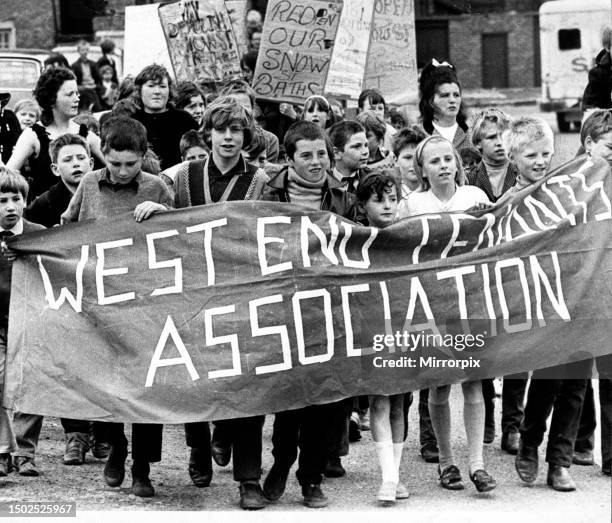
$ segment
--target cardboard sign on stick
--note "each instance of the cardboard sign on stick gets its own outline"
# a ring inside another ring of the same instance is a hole
[[[373,26],[364,84],[364,88],[377,88],[382,91],[387,102],[399,100],[418,99],[417,83],[416,46],[413,0],[397,0],[393,2],[384,2],[379,0],[374,2],[374,11]]]
[[[252,86],[259,98],[276,101],[301,103],[309,96],[323,93],[342,9],[342,0],[325,1],[317,0],[300,1],[291,0],[271,0],[268,4],[261,45]]]
[[[171,60],[177,80],[213,81],[220,82],[241,77],[239,49],[224,0],[183,0],[179,2],[159,5],[159,16],[166,39]]]
[[[370,0],[353,0],[344,4],[335,43],[325,89],[326,94],[337,95],[357,99],[362,90],[371,31],[374,3]]]

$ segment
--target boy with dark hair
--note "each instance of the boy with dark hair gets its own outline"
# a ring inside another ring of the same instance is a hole
[[[295,410],[276,413],[272,435],[274,463],[264,483],[264,495],[271,501],[277,501],[283,494],[290,469],[296,459],[299,447],[299,466],[296,474],[304,495],[303,505],[312,508],[326,507],[328,502],[320,487],[333,437],[333,427],[340,420],[345,420],[342,402],[321,405],[313,405]],[[289,163],[268,182],[263,198],[269,201],[290,202],[304,209],[332,211],[343,216],[353,218],[354,197],[340,188],[340,183],[328,173],[332,157],[332,151],[322,129],[312,122],[301,121],[292,125],[286,133],[284,143]]]
[[[25,210],[25,217],[31,221],[49,227],[61,224],[61,214],[65,211],[83,176],[92,170],[93,162],[87,142],[80,135],[65,134],[52,141],[49,147],[52,172],[61,179],[48,190],[36,198]]]
[[[111,217],[128,211],[132,212],[135,220],[139,222],[156,213],[172,207],[172,197],[164,182],[158,177],[142,172],[141,167],[143,157],[147,150],[147,135],[145,127],[135,120],[117,116],[106,121],[102,128],[102,150],[106,163],[105,168],[87,173],[82,179],[67,209],[62,215],[62,223]],[[161,461],[162,425],[144,424],[132,424],[132,494],[142,497],[154,496],[154,490],[149,478],[150,463]],[[127,454],[127,444],[122,423],[106,423],[105,427],[107,434],[105,439],[111,444],[111,450],[104,471],[104,479],[110,487],[120,487],[125,475],[124,467]]]
[[[0,392],[4,389],[8,322],[12,269],[12,263],[15,258],[14,254],[6,251],[5,241],[12,236],[44,229],[44,227],[29,222],[22,217],[29,188],[25,178],[2,167],[0,171],[0,238],[2,242],[1,248],[5,255],[0,257]],[[11,411],[0,407],[0,476],[6,476],[13,467],[23,476],[38,476],[39,472],[34,461],[36,447],[42,426],[43,416],[15,412],[11,421]],[[11,452],[15,452],[14,461],[11,465]]]
[[[189,130],[181,137],[180,144],[180,149],[182,161],[205,160],[209,155],[209,151],[200,132],[195,130]]]
[[[260,199],[267,177],[264,171],[246,162],[241,153],[243,149],[248,148],[256,131],[252,113],[232,96],[222,96],[209,105],[204,113],[203,130],[212,154],[205,160],[184,162],[179,165],[174,176],[175,206],[179,208],[229,201],[252,200]],[[265,500],[259,481],[261,474],[262,431],[265,416],[254,416],[246,418],[216,421],[212,444],[208,422],[189,423],[185,425],[186,444],[191,448],[188,471],[193,482],[197,487],[208,487],[212,478],[211,453],[218,465],[227,466],[233,450],[234,479],[240,483],[240,505],[243,509],[252,510],[265,508]]]
[[[399,131],[394,140],[393,152],[396,158],[396,166],[399,173],[401,182],[400,187],[400,197],[403,199],[411,192],[419,189],[420,185],[419,180],[414,171],[413,157],[417,146],[427,136],[419,126],[412,126]]]
[[[335,164],[332,173],[335,178],[341,182],[341,187],[350,192],[354,192],[358,182],[360,174],[360,170],[366,167],[369,156],[369,151],[365,128],[359,123],[352,120],[346,120],[333,124],[328,130],[328,136],[333,147]]]
[[[612,355],[608,355],[594,358],[599,376],[599,396],[601,423],[601,441],[602,473],[608,476],[612,475]],[[612,168],[612,110],[608,109],[593,110],[584,121],[581,127],[580,136],[582,145],[589,156],[603,158]],[[580,465],[593,465],[595,460],[593,454],[595,439],[596,419],[594,393],[591,380],[588,380],[578,433],[574,447],[573,464]]]

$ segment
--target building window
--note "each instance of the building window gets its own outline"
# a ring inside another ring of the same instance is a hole
[[[558,37],[559,49],[562,50],[581,49],[581,36],[580,29],[561,29],[558,33]]]
[[[13,22],[0,22],[0,49],[8,49],[16,47],[16,39],[15,28]]]
[[[94,17],[104,15],[107,2],[103,0],[59,0],[59,31],[58,40],[69,41],[81,38],[88,39],[93,36],[93,21]]]

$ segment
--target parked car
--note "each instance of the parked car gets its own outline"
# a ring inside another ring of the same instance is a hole
[[[0,93],[9,93],[11,98],[8,104],[8,108],[14,107],[15,103],[22,99],[32,97],[32,92],[43,69],[43,64],[45,59],[48,55],[49,51],[41,49],[4,49],[0,51]]]

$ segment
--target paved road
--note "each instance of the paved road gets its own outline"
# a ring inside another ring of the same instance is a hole
[[[501,452],[499,433],[493,444],[485,446],[485,464],[498,483],[498,488],[487,494],[478,494],[466,476],[466,490],[457,492],[444,491],[438,484],[436,466],[424,463],[418,454],[418,416],[413,405],[409,419],[410,428],[401,469],[401,478],[411,492],[411,497],[391,508],[379,508],[374,500],[379,484],[379,472],[370,432],[364,432],[362,441],[351,445],[349,456],[343,459],[348,474],[345,478],[325,480],[323,488],[330,501],[329,508],[314,511],[301,506],[301,496],[295,477],[291,474],[286,492],[279,502],[257,513],[256,518],[267,522],[285,520],[283,514],[290,512],[292,518],[338,522],[338,510],[350,521],[385,519],[416,522],[469,521],[497,522],[510,520],[522,523],[534,521],[599,523],[610,521],[611,491],[610,478],[602,475],[599,467],[572,467],[572,473],[578,485],[576,493],[558,493],[546,487],[542,446],[541,453],[541,472],[534,487],[525,487],[514,472],[513,458]],[[38,478],[23,478],[13,474],[0,480],[0,495],[3,500],[34,500],[77,501],[78,509],[94,511],[89,516],[95,520],[109,519],[99,511],[131,511],[113,514],[113,519],[133,521],[132,511],[180,511],[180,519],[201,520],[205,510],[207,519],[229,521],[246,515],[237,508],[238,490],[232,479],[231,467],[220,468],[215,465],[212,487],[200,490],[191,485],[186,469],[187,454],[182,426],[166,426],[164,430],[164,447],[162,463],[153,465],[151,477],[158,494],[149,500],[129,495],[130,476],[128,471],[124,485],[118,489],[107,488],[102,481],[102,463],[90,457],[83,467],[67,467],[62,465],[63,435],[57,419],[47,419],[44,425],[38,460],[44,475]],[[459,387],[454,387],[451,397],[453,443],[459,467],[467,473],[467,458],[465,436],[462,419],[463,403]],[[265,472],[271,467],[271,415],[265,424],[263,460]],[[599,439],[596,443],[596,460],[600,464]],[[496,413],[499,428],[500,404],[497,400]],[[158,520],[168,520],[164,514],[156,514]],[[137,521],[146,521],[141,514]],[[189,514],[182,511],[198,511]]]

